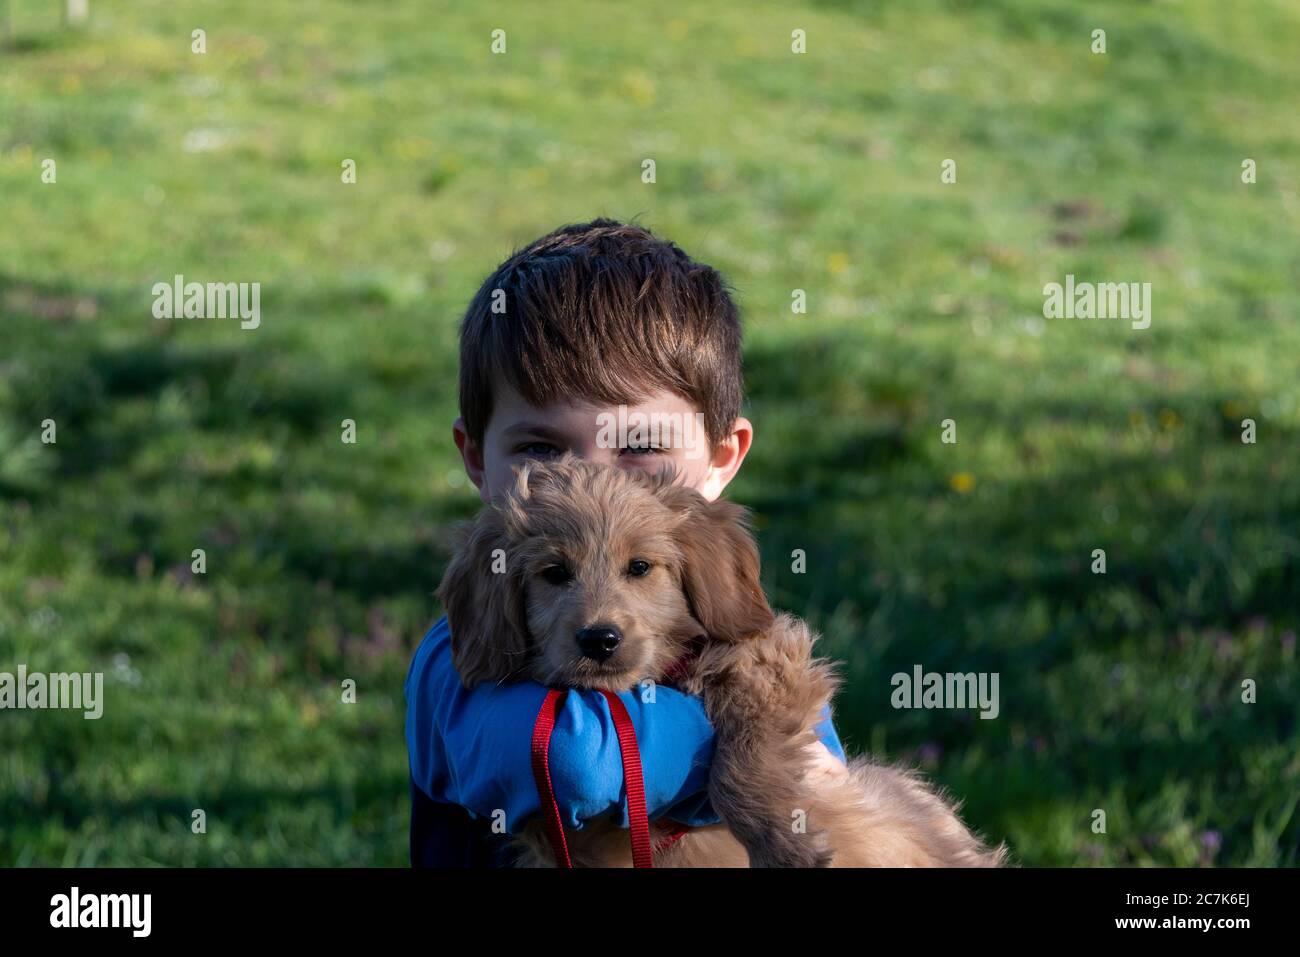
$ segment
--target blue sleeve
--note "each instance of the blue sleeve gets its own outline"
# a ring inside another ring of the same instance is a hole
[[[433,801],[461,805],[477,817],[504,816],[505,828],[513,834],[541,807],[531,766],[531,730],[548,689],[532,681],[464,688],[452,664],[449,631],[445,617],[428,632],[415,655],[406,682],[406,735],[412,780]],[[651,695],[628,691],[619,694],[632,719],[640,749],[649,818],[666,817],[694,827],[719,822],[707,799],[708,773],[713,750],[713,732],[700,699],[661,685]],[[605,697],[596,691],[569,690],[549,744],[549,764],[557,803],[566,825],[579,830],[586,822],[609,815],[621,826],[628,826],[621,757],[615,726]],[[833,754],[844,757],[828,711],[817,732]]]
[[[465,689],[452,666],[448,625],[442,618],[425,637],[413,659],[406,683],[406,736],[413,783],[435,801],[460,805],[477,817],[504,816],[504,827],[514,834],[540,808],[530,755],[532,726],[548,689],[530,681]],[[718,822],[705,796],[714,737],[700,699],[657,685],[652,703],[632,691],[619,695],[632,718],[640,748],[649,817],[670,816],[694,827]],[[599,692],[570,690],[551,737],[549,764],[557,802],[567,825],[579,829],[588,821],[611,814],[622,827],[627,825],[621,757],[616,730],[606,700]]]
[[[847,764],[847,758],[841,742],[834,726],[830,707],[828,704],[823,712],[823,717],[819,724],[815,727],[815,731],[819,738],[829,751],[841,761]]]

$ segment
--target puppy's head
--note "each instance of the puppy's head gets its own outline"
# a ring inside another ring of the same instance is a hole
[[[512,489],[483,511],[466,532],[438,591],[449,618],[455,664],[464,684],[471,687],[480,682],[527,678],[549,685],[625,690],[645,678],[659,679],[696,639],[738,641],[771,625],[772,613],[760,587],[758,555],[742,508],[728,502],[708,502],[696,492],[672,484],[670,477],[649,478],[642,473],[591,464],[566,456],[556,462],[522,467]]]

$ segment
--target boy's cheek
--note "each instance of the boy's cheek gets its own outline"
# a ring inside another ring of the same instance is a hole
[[[515,486],[516,478],[515,466],[522,465],[531,460],[527,457],[521,456],[505,460],[489,475],[490,481],[485,482],[485,486],[490,486],[487,497],[488,501],[493,497],[509,491]]]
[[[663,463],[659,468],[675,468],[677,472],[677,483],[685,487],[691,488],[697,491],[702,491],[709,475],[709,466],[707,460],[692,458],[683,454],[682,450],[675,450],[668,462]]]
[[[507,489],[511,482],[513,473],[510,468],[510,463],[499,458],[489,458],[485,465],[482,483],[480,487],[480,496],[485,503],[489,502],[496,496]]]

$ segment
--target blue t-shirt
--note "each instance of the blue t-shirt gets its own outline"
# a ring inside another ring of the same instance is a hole
[[[455,805],[468,811],[466,828],[484,834],[486,824],[498,819],[507,832],[516,833],[541,808],[531,762],[531,730],[548,688],[536,683],[484,684],[466,690],[452,664],[450,630],[445,617],[432,626],[414,655],[404,688],[407,705],[405,728],[414,801],[420,813],[439,805]],[[648,815],[653,820],[663,817],[694,827],[720,822],[706,798],[709,769],[714,735],[701,699],[659,684],[648,702],[640,690],[619,693],[634,725],[642,764]],[[587,822],[609,816],[622,828],[628,825],[621,756],[616,729],[606,700],[600,692],[571,689],[565,699],[550,741],[549,767],[556,800],[566,826],[580,830]],[[437,845],[447,837],[429,836],[430,825],[412,818],[412,860],[435,866],[455,866],[460,860],[439,860],[439,853],[416,843]],[[829,750],[843,761],[844,753],[828,709],[816,731]],[[458,835],[452,844],[468,846],[473,840]],[[448,826],[443,817],[433,830],[445,831]]]

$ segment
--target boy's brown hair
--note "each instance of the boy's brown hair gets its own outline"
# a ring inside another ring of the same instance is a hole
[[[485,281],[467,308],[460,332],[460,408],[469,438],[480,447],[494,406],[494,383],[507,382],[534,406],[576,399],[622,405],[663,388],[691,400],[704,414],[705,431],[712,447],[729,434],[742,403],[741,340],[739,314],[721,274],[641,227],[599,218],[591,222],[561,227],[509,257]],[[492,312],[504,293],[504,312]]]

